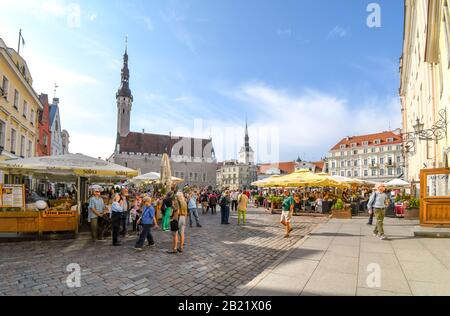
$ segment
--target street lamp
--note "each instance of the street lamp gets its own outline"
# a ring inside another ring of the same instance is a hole
[[[403,145],[405,149],[406,153],[415,153],[416,141],[417,139],[422,140],[433,141],[437,142],[447,137],[447,129],[448,123],[446,109],[443,109],[438,112],[439,119],[431,128],[427,129],[424,128],[424,123],[418,118],[416,119],[416,123],[417,124],[413,125],[414,132],[404,133],[403,136]]]

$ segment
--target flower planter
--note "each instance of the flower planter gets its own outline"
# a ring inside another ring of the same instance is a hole
[[[281,208],[282,205],[279,203],[277,203],[271,202],[271,207],[270,209],[272,214],[281,214],[282,209]]]
[[[352,217],[351,206],[350,204],[346,204],[343,209],[332,209],[332,218],[343,219],[351,219]]]
[[[418,208],[408,208],[405,210],[404,219],[411,220],[419,220],[420,218],[420,209]]]

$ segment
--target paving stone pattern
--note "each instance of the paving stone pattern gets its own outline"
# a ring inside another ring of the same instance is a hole
[[[174,255],[165,253],[171,246],[171,232],[154,231],[156,246],[137,253],[133,248],[136,238],[132,236],[123,241],[123,247],[112,247],[110,241],[103,243],[93,243],[87,235],[82,235],[76,240],[40,241],[5,243],[0,243],[0,296],[11,295],[67,295],[90,296],[94,295],[131,296],[137,295],[148,296],[180,295],[185,296],[215,296],[232,295],[258,275],[294,246],[298,241],[320,223],[325,222],[325,218],[295,217],[294,231],[289,239],[283,238],[284,232],[279,223],[279,215],[272,215],[261,209],[249,209],[247,226],[237,226],[236,213],[231,213],[231,225],[220,225],[220,211],[215,215],[201,215],[202,228],[187,228],[185,253]],[[70,273],[65,270],[70,263],[78,263],[81,268],[81,288],[69,288],[65,282]]]

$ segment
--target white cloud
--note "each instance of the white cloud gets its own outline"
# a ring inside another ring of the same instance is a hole
[[[306,148],[312,151],[313,156],[319,159],[336,143],[346,136],[378,132],[387,130],[390,122],[392,128],[400,127],[401,117],[399,102],[397,96],[383,100],[375,98],[364,102],[354,109],[347,100],[328,94],[314,90],[307,90],[301,93],[294,94],[281,90],[273,88],[261,83],[250,83],[242,86],[231,95],[236,99],[248,106],[244,111],[253,113],[251,122],[256,126],[270,126],[279,131],[280,137],[279,143],[282,157],[290,155],[293,160],[296,154]]]
[[[293,33],[291,29],[290,28],[284,29],[278,28],[276,31],[277,35],[280,36],[285,36],[290,37],[292,34]]]
[[[89,16],[89,20],[93,22],[94,21],[97,19],[97,15],[98,14],[94,13]]]
[[[149,31],[153,31],[154,29],[154,28],[152,20],[148,17],[142,17],[143,20],[146,26]]]
[[[171,10],[166,13],[162,12],[160,13],[162,20],[166,22],[169,26],[171,28],[172,32],[178,41],[189,49],[193,54],[197,54],[197,49],[191,34],[185,25],[186,20],[185,16],[181,15],[175,10]]]
[[[329,32],[328,36],[331,37],[339,37],[341,38],[349,36],[350,34],[349,30],[341,26],[337,25]]]
[[[115,136],[107,137],[103,137],[93,133],[85,133],[74,131],[69,130],[70,138],[69,152],[74,153],[83,153],[96,158],[100,157],[103,159],[109,158],[112,153],[114,149],[115,143]]]

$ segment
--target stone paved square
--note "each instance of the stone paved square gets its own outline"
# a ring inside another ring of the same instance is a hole
[[[0,243],[0,295],[75,295],[79,296],[98,295],[174,295],[199,296],[232,295],[257,276],[289,250],[301,239],[320,223],[327,221],[324,217],[294,217],[294,230],[290,239],[283,238],[284,231],[279,223],[279,215],[273,215],[262,209],[250,209],[248,213],[247,226],[238,226],[236,213],[231,213],[231,225],[220,225],[220,211],[215,215],[201,215],[202,228],[187,228],[185,253],[172,255],[166,253],[171,244],[171,232],[154,231],[156,246],[139,253],[132,249],[136,240],[135,236],[126,239],[121,247],[113,247],[110,241],[103,243],[93,243],[88,235],[83,234],[76,240],[41,241],[5,243]],[[78,263],[82,270],[80,288],[68,288],[65,282],[70,273],[65,270],[69,263]]]

